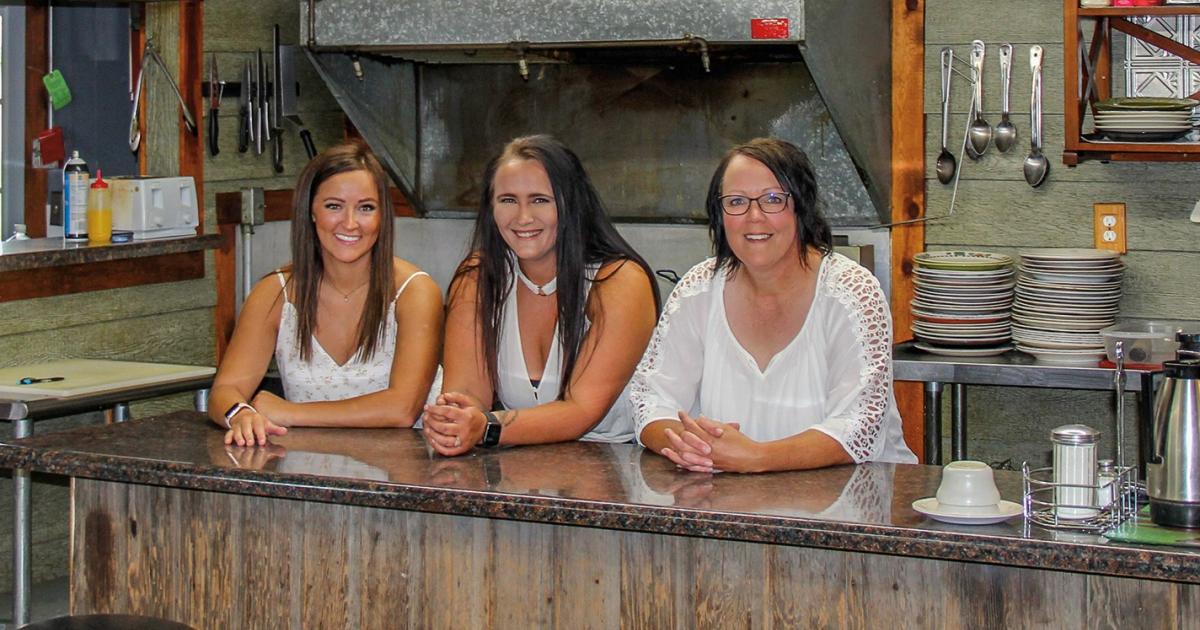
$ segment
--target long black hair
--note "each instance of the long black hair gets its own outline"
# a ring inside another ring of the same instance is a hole
[[[375,184],[381,221],[376,241],[370,252],[370,274],[365,305],[358,324],[355,356],[363,360],[370,359],[383,338],[393,286],[393,205],[387,189],[387,180],[381,165],[366,144],[360,141],[352,141],[330,147],[311,160],[300,173],[293,198],[291,234],[292,261],[289,282],[293,286],[294,303],[298,313],[297,340],[302,360],[308,361],[312,354],[312,334],[316,327],[318,294],[324,271],[322,249],[315,228],[312,207],[317,190],[322,183],[338,174],[361,170],[371,174]]]
[[[498,394],[497,358],[506,297],[515,285],[514,262],[494,218],[493,209],[494,179],[499,166],[513,160],[535,160],[545,168],[554,194],[557,211],[556,267],[558,320],[557,332],[562,353],[562,379],[557,398],[562,399],[572,376],[585,334],[586,306],[588,295],[585,273],[588,265],[602,265],[617,260],[635,263],[644,270],[653,291],[657,315],[660,303],[659,291],[650,267],[616,230],[577,155],[558,140],[548,135],[535,135],[513,139],[487,164],[483,176],[480,204],[472,241],[472,252],[457,270],[449,291],[448,303],[456,297],[455,287],[465,274],[476,273],[476,316],[481,325],[483,346],[481,350],[494,391]],[[603,282],[610,275],[594,281]]]
[[[790,142],[774,138],[757,138],[733,148],[722,159],[711,179],[706,201],[710,235],[714,248],[718,270],[724,267],[731,273],[740,265],[729,244],[723,223],[724,212],[721,203],[723,177],[731,160],[739,155],[761,162],[772,172],[785,192],[789,193],[797,224],[796,234],[801,265],[807,266],[807,254],[810,247],[826,255],[833,251],[831,228],[820,209],[815,175],[810,162],[805,153]]]

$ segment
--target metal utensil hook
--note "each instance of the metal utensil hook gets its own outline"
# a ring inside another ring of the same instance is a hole
[[[128,139],[128,145],[131,151],[136,153],[140,145],[141,133],[139,126],[139,112],[141,108],[141,92],[146,80],[146,70],[151,61],[166,75],[168,82],[177,98],[180,109],[184,117],[186,128],[191,135],[197,135],[197,125],[169,68],[159,55],[154,44],[153,35],[147,34],[142,53],[142,62],[139,71],[134,92]]]

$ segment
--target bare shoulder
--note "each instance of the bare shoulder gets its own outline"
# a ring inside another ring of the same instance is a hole
[[[622,259],[608,262],[601,266],[596,275],[596,281],[592,289],[592,295],[606,307],[610,305],[617,307],[618,311],[630,309],[637,311],[644,306],[654,312],[654,295],[652,286],[653,280],[639,264],[632,260]],[[600,316],[600,312],[591,312],[589,316]],[[595,304],[589,304],[589,311],[593,311]]]
[[[281,273],[285,282],[289,282],[289,289],[293,286],[290,282],[291,278],[290,269],[280,272],[273,272],[262,278],[257,282],[247,297],[242,309],[241,318],[250,317],[257,313],[259,317],[264,317],[277,324],[285,301],[283,284],[280,280]]]
[[[472,251],[458,266],[448,288],[448,300],[451,304],[464,299],[470,302],[474,302],[476,298],[476,289],[483,259],[479,251]]]
[[[404,290],[401,296],[401,300],[414,299],[419,299],[423,300],[434,299],[441,305],[441,290],[430,276],[417,266],[409,261],[396,257],[393,260],[393,291],[399,291],[403,286]]]
[[[597,290],[604,290],[608,287],[626,291],[644,289],[649,292],[652,280],[643,267],[633,260],[625,259],[619,259],[604,263],[596,273]]]

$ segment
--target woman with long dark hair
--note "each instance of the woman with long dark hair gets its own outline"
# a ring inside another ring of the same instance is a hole
[[[227,431],[225,442],[240,445],[265,444],[268,436],[284,434],[289,426],[407,427],[418,418],[435,377],[443,323],[442,299],[436,283],[415,265],[393,256],[393,208],[382,167],[365,144],[353,142],[334,146],[313,159],[301,173],[294,195],[291,234],[292,263],[261,280],[247,297],[231,341],[217,373],[210,396],[209,413],[213,421]],[[285,399],[265,391],[255,393],[274,354],[284,384]]]
[[[474,447],[557,442],[578,439],[620,442],[634,439],[626,385],[653,331],[659,300],[650,267],[615,230],[577,155],[555,139],[541,135],[514,139],[487,165],[471,252],[458,269],[448,292],[443,394],[424,413],[425,438],[441,455],[461,455]]]
[[[716,256],[691,268],[673,292],[633,381],[632,395],[637,414],[639,441],[680,467],[697,472],[729,471],[746,472],[811,468],[868,461],[916,463],[916,458],[904,443],[892,386],[890,309],[877,281],[867,269],[833,251],[831,229],[819,209],[815,176],[806,155],[791,143],[774,139],[758,139],[733,148],[720,163],[710,182],[706,206]]]

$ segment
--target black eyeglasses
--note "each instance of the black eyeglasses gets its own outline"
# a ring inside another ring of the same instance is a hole
[[[719,198],[722,209],[726,214],[735,216],[742,215],[749,211],[752,202],[756,202],[763,213],[770,214],[781,212],[786,208],[790,193],[782,192],[767,192],[756,198],[749,197],[742,195],[726,195]]]

